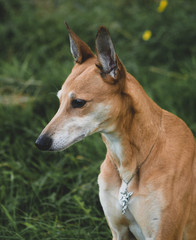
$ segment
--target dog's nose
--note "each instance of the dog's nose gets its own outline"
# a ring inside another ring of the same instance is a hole
[[[42,134],[44,135],[40,135],[36,141],[35,144],[40,150],[49,150],[52,144],[52,138],[51,138],[46,134]]]

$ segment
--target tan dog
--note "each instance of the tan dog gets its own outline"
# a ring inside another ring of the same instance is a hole
[[[129,239],[146,240],[196,240],[196,158],[194,137],[185,123],[176,116],[162,109],[149,98],[139,83],[128,73],[116,54],[109,33],[105,27],[100,27],[96,40],[97,58],[85,42],[79,39],[77,35],[67,26],[69,33],[72,54],[76,62],[71,73],[58,93],[60,104],[59,110],[37,139],[36,146],[42,150],[49,150],[53,151],[62,150],[96,132],[100,132],[107,147],[106,159],[101,166],[101,172],[98,179],[100,191],[100,200],[113,236],[113,240],[125,240]]]

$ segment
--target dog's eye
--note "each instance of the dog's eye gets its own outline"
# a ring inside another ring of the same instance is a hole
[[[86,103],[86,101],[81,99],[75,99],[73,100],[72,100],[71,104],[73,108],[79,108],[83,107]]]

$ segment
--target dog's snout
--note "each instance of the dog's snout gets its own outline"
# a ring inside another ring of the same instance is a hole
[[[35,144],[40,150],[50,150],[50,149],[52,145],[52,138],[47,135],[48,134],[42,134],[44,135],[40,135],[36,141]]]

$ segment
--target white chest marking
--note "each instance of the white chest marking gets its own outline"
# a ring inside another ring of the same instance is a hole
[[[110,133],[103,133],[103,134],[106,139],[108,143],[108,146],[112,154],[116,156],[119,160],[121,163],[122,161],[122,146],[120,137],[115,135],[116,134]]]

